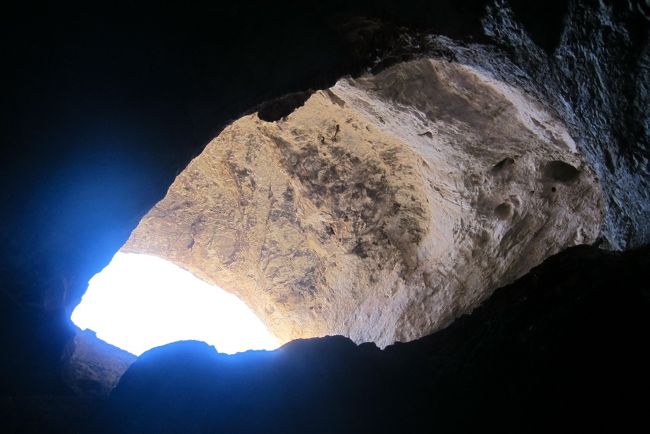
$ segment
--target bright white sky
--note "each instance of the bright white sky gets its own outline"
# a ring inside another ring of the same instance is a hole
[[[202,281],[189,272],[169,262],[154,256],[118,252],[107,267],[90,280],[88,289],[81,302],[72,313],[71,319],[79,328],[94,330],[100,339],[136,355],[154,347],[181,340],[199,340],[214,346],[219,352],[231,354],[252,349],[276,349],[279,345],[278,339],[271,334],[260,320],[240,299],[218,287]]]

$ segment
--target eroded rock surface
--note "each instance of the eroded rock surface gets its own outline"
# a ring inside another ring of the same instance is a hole
[[[567,124],[581,151],[600,179],[603,190],[605,213],[602,233],[604,241],[603,247],[619,250],[647,245],[650,241],[650,33],[647,1],[633,0],[614,2],[569,2],[564,28],[553,51],[546,53],[539,49],[531,38],[531,32],[520,23],[506,1],[500,0],[489,8],[484,21],[485,34],[502,48],[518,67],[512,68],[509,63],[494,58],[494,50],[464,50],[468,57],[454,49],[461,59],[484,65],[508,83],[519,83],[534,92],[541,93],[558,111]]]
[[[101,340],[90,330],[76,330],[75,336],[66,347],[62,362],[62,375],[66,385],[79,395],[102,396],[107,396],[117,384],[121,376],[136,359],[134,355],[107,343]]]
[[[378,74],[339,81],[334,87],[314,94],[300,108],[276,122],[264,122],[254,114],[239,119],[223,131],[176,179],[165,198],[147,214],[124,247],[125,251],[154,254],[170,260],[234,293],[251,306],[281,340],[342,333],[356,341],[373,341],[380,345],[422,337],[474,308],[496,288],[520,276],[549,256],[573,245],[595,241],[602,221],[601,192],[595,175],[578,153],[566,129],[542,105],[515,89],[468,66],[428,58],[397,64]]]

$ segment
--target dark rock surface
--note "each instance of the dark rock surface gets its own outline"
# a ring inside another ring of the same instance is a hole
[[[214,2],[208,12],[193,6],[74,7],[58,3],[40,7],[25,1],[6,6],[0,18],[3,49],[0,183],[0,429],[4,432],[78,432],[99,401],[74,395],[61,379],[61,355],[73,332],[68,315],[83,293],[89,278],[105,266],[146,212],[160,199],[174,177],[227,122],[265,101],[290,93],[327,87],[344,74],[361,72],[367,65],[380,67],[423,51],[406,27],[425,35],[439,34],[463,40],[465,45],[434,38],[436,53],[499,70],[499,56],[509,56],[518,69],[501,72],[501,78],[543,95],[573,127],[574,138],[592,159],[608,195],[609,214],[604,233],[609,246],[620,249],[649,243],[648,192],[648,44],[649,8],[643,0],[600,1],[590,0],[553,1],[537,6],[527,0],[513,0],[513,11],[502,1],[485,14],[489,0],[391,1],[327,2],[316,6],[302,2]],[[416,400],[400,394],[369,395],[370,403],[391,397],[390,408],[382,413],[388,430],[401,417],[400,432],[409,432],[409,416],[418,411],[431,416],[413,418],[434,425],[439,418],[453,432],[483,423],[530,424],[523,431],[562,427],[561,416],[569,416],[578,431],[631,431],[624,425],[643,421],[636,410],[647,403],[647,360],[642,354],[647,341],[647,298],[631,284],[636,276],[647,288],[647,253],[609,254],[587,249],[564,269],[559,256],[546,262],[553,280],[526,302],[499,303],[499,293],[489,306],[519,306],[512,324],[494,322],[504,315],[498,307],[484,308],[436,336],[390,350],[383,360],[412,358],[406,371],[421,372],[418,365],[440,366],[439,375],[417,377],[420,390],[442,390],[430,400],[422,400],[406,414],[391,409]],[[336,417],[336,401],[326,396],[299,395],[302,409]],[[373,348],[358,349],[334,338],[331,353],[379,355]],[[320,361],[328,349],[307,351],[315,343],[299,343],[292,351]],[[429,341],[443,340],[444,354],[419,349]],[[153,398],[163,398],[140,389],[142,401],[161,411]],[[563,287],[576,289],[578,297],[557,301]],[[265,408],[260,406],[255,413],[238,416],[254,420]],[[484,48],[466,49],[470,41],[480,41]],[[113,412],[120,413],[120,399],[115,398]],[[482,327],[462,325],[480,320]],[[123,423],[138,421],[134,414]],[[309,420],[315,431],[319,421]]]
[[[87,396],[107,396],[117,384],[123,374],[136,359],[135,355],[114,346],[98,338],[92,330],[76,330],[75,336],[67,345],[62,358],[62,375],[66,384],[76,395]]]
[[[231,356],[219,354],[202,342],[180,342],[148,351],[131,366],[110,398],[99,426],[107,433],[146,433],[271,432],[283,433],[440,432],[629,432],[636,427],[647,427],[647,392],[650,385],[650,356],[645,347],[650,334],[649,249],[620,254],[604,252],[593,247],[577,247],[553,257],[520,280],[497,291],[483,306],[434,335],[410,343],[393,345],[380,352],[373,344],[354,345],[350,340],[340,337],[295,341],[273,352],[252,352]]]

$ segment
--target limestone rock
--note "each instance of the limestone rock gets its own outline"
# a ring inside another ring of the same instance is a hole
[[[570,131],[587,161],[596,172],[602,186],[605,212],[602,231],[603,247],[618,250],[628,249],[647,245],[650,241],[650,90],[650,28],[647,18],[648,9],[643,0],[630,0],[626,2],[570,2],[557,47],[548,54],[539,49],[529,35],[529,30],[519,22],[517,12],[513,12],[506,1],[500,0],[490,7],[483,22],[485,32],[508,56],[494,59],[494,50],[451,48],[461,61],[482,65],[506,82],[512,84],[516,83],[542,95],[551,104],[570,127]]]
[[[418,338],[444,326],[460,314],[471,311],[496,288],[516,279],[551,255],[573,245],[594,242],[599,232],[603,215],[600,189],[596,176],[582,158],[563,124],[538,101],[474,68],[441,60],[421,59],[392,66],[375,75],[343,79],[330,89],[314,93],[302,106],[276,122],[265,122],[255,114],[243,117],[226,128],[175,180],[164,199],[145,216],[122,250],[159,255],[232,292],[246,302],[281,340],[340,334],[359,342],[372,341],[381,346]]]

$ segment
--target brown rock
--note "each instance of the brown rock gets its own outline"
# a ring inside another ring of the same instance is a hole
[[[426,335],[474,308],[495,289],[521,276],[545,258],[573,245],[595,241],[602,221],[601,191],[596,177],[578,153],[564,126],[541,103],[469,66],[425,59],[395,65],[376,75],[342,80],[330,89],[314,93],[302,106],[278,122],[262,122],[255,114],[241,118],[225,129],[175,180],[164,199],[147,214],[122,250],[153,254],[169,260],[241,297],[281,340],[340,334],[358,341],[373,341],[381,346]]]

